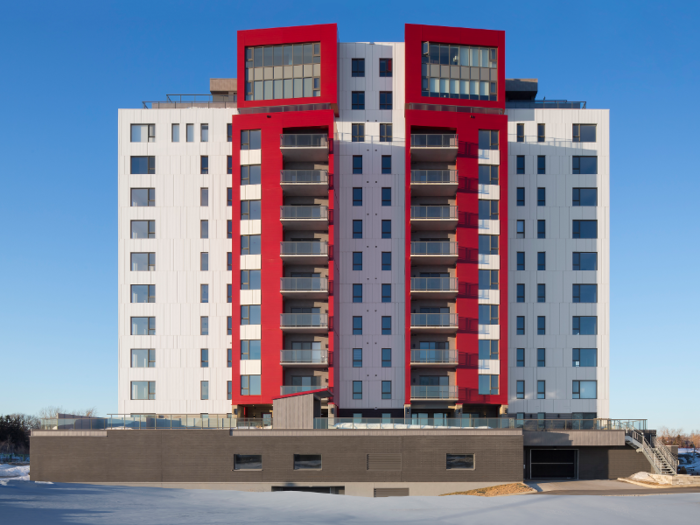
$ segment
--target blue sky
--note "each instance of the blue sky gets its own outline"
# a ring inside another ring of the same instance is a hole
[[[339,41],[403,41],[405,22],[505,30],[507,40],[506,77],[538,77],[541,97],[588,101],[588,107],[611,109],[611,301],[611,417],[649,419],[650,426],[700,428],[697,399],[700,376],[700,345],[694,333],[698,326],[698,279],[692,276],[700,254],[696,197],[700,187],[695,138],[698,119],[697,90],[700,84],[697,31],[700,9],[698,2],[497,2],[327,2],[323,3],[227,2],[25,2],[5,3],[0,21],[0,102],[0,355],[0,412],[36,412],[47,404],[76,409],[94,406],[103,414],[117,411],[117,108],[138,107],[142,100],[161,100],[166,93],[207,93],[209,77],[235,77],[236,30],[320,23],[338,23]]]

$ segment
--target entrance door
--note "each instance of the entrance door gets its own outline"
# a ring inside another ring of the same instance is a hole
[[[572,450],[536,449],[530,451],[530,479],[546,479],[550,478],[563,479],[577,479],[578,469],[578,450]]]

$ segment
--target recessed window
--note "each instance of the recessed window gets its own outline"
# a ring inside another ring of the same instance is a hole
[[[351,71],[352,77],[365,77],[365,59],[352,59],[351,64]]]
[[[520,123],[516,124],[516,142],[524,142],[524,125],[525,124]]]
[[[498,305],[494,305],[480,304],[478,309],[479,317],[479,324],[486,325],[497,325],[499,321]]]
[[[572,269],[575,271],[593,271],[597,270],[597,252],[573,252],[573,256],[572,259],[573,265]]]
[[[538,348],[537,351],[537,366],[540,367],[545,367],[546,365],[546,350],[543,348]]]
[[[446,470],[474,470],[474,454],[446,454]]]
[[[391,237],[391,220],[382,220],[381,225],[382,230],[381,237],[381,238],[386,239],[390,239]]]
[[[355,174],[362,174],[363,170],[363,159],[362,155],[354,155],[352,158],[352,173]]]
[[[516,398],[519,399],[524,399],[525,397],[525,383],[523,380],[520,380],[516,381]]]
[[[597,284],[573,284],[573,303],[597,303]]]
[[[232,271],[232,252],[227,252],[227,271]]]
[[[537,223],[537,237],[538,239],[542,239],[546,238],[546,221],[544,220],[538,220]]]
[[[228,335],[232,335],[233,333],[233,329],[232,316],[227,316],[226,333]]]
[[[573,220],[573,239],[597,239],[597,220]]]
[[[322,470],[322,455],[294,454],[294,470]]]
[[[597,156],[573,156],[572,159],[572,174],[597,174]]]
[[[360,348],[355,348],[351,351],[353,352],[353,365],[352,363],[353,368],[361,368],[363,363],[362,356],[362,349]]]
[[[392,359],[391,355],[392,353],[390,348],[382,348],[381,351],[381,358],[382,362],[381,366],[384,368],[390,368],[392,365]]]
[[[231,220],[227,220],[227,239],[232,239],[233,237],[233,221]]]
[[[241,255],[257,255],[261,254],[261,235],[243,235],[240,237],[241,245]]]
[[[226,130],[227,142],[232,142],[232,123],[231,125],[230,123],[226,125]]]
[[[381,158],[381,170],[382,174],[391,174],[392,172],[392,167],[391,156],[389,155],[383,155]]]
[[[478,168],[479,184],[490,185],[499,185],[499,165],[490,165],[480,164]]]
[[[240,378],[241,391],[241,395],[244,396],[261,395],[261,375],[241,375]]]
[[[391,335],[392,331],[392,320],[391,316],[382,316],[381,319],[381,331],[382,335]]]
[[[180,142],[180,125],[178,124],[172,124],[171,129],[171,141],[174,143]]]
[[[386,92],[379,92],[379,110],[393,110],[393,92],[390,91]]]
[[[545,381],[541,380],[537,380],[537,399],[545,399],[546,397],[546,390]]]
[[[537,127],[537,143],[541,143],[545,142],[545,124],[538,124]]]
[[[525,206],[525,188],[523,187],[519,187],[517,188],[516,189],[516,205],[520,207]]]
[[[261,220],[261,200],[245,200],[241,202],[241,220]]]
[[[544,316],[538,316],[537,319],[537,335],[546,335],[546,317]]]
[[[155,124],[131,124],[131,142],[155,142]]]
[[[379,58],[379,77],[392,77],[392,69],[393,71],[392,63],[392,59],[388,58]]]
[[[572,193],[572,206],[597,206],[597,188],[573,188]]]
[[[155,156],[132,156],[130,160],[130,174],[155,174]]]
[[[362,284],[353,284],[353,295],[352,302],[355,303],[362,303],[363,297],[362,288]]]
[[[207,349],[200,349],[200,368],[208,368],[209,366],[209,350]]]
[[[353,390],[353,400],[361,400],[362,398],[362,381],[354,381],[352,382]]]
[[[537,270],[540,271],[545,271],[546,269],[546,252],[538,252],[537,257]]]
[[[232,167],[233,165],[232,160],[232,156],[228,155],[227,155],[226,160],[226,173],[228,174],[232,174]]]
[[[360,187],[355,187],[352,192],[353,198],[353,206],[362,206],[363,202],[362,195],[362,188]]]
[[[546,302],[546,285],[544,284],[538,284],[537,287],[537,301],[538,303],[542,303]]]
[[[597,399],[597,381],[572,381],[572,399]]]
[[[155,285],[131,285],[131,303],[156,303]]]
[[[516,301],[518,303],[524,303],[525,301],[525,284],[517,284],[517,288]]]
[[[516,367],[524,367],[525,365],[525,352],[524,348],[517,348],[516,351]]]
[[[525,258],[525,252],[517,252],[516,261],[516,270],[520,271],[524,271],[526,267]]]
[[[209,161],[208,156],[200,156],[200,174],[208,174],[209,166]]]
[[[241,133],[241,150],[256,150],[261,149],[261,130],[242,130]]]
[[[516,238],[520,239],[524,239],[525,237],[525,221],[523,220],[517,220],[516,225]]]
[[[393,138],[393,125],[389,123],[380,124],[380,142],[392,142]]]
[[[208,400],[209,398],[209,381],[200,381],[200,399],[203,400]]]
[[[155,188],[135,188],[131,190],[131,207],[150,207],[155,206]]]
[[[384,206],[391,206],[392,202],[391,193],[391,188],[389,187],[383,187],[381,190],[381,205]]]
[[[484,255],[497,255],[499,252],[498,240],[498,236],[494,235],[479,235],[479,254]]]
[[[261,324],[261,305],[241,305],[241,325],[257,325]]]
[[[573,142],[596,142],[596,124],[573,124]]]
[[[201,220],[200,223],[200,238],[203,239],[208,239],[209,237],[209,227],[208,220]]]
[[[131,349],[131,368],[144,368],[155,367],[155,349]]]
[[[572,335],[597,335],[597,316],[574,316],[572,320]]]
[[[391,261],[391,252],[382,252],[381,257],[382,272],[383,271],[391,271],[392,266]]]
[[[362,252],[353,252],[352,257],[353,271],[361,271],[363,267],[363,261]]]
[[[537,156],[537,174],[546,174],[546,157],[544,156]]]
[[[351,138],[352,142],[365,142],[365,125],[362,123],[358,123],[356,124],[352,124],[351,130],[352,130],[351,134]]]
[[[156,321],[155,317],[131,317],[131,335],[156,335]]]
[[[155,256],[156,254],[152,252],[148,253],[137,253],[131,253],[131,271],[155,271]]]
[[[382,397],[383,400],[388,400],[392,399],[392,385],[391,381],[382,381],[381,383]]]
[[[362,220],[353,220],[353,229],[352,238],[357,239],[361,239],[363,234],[363,229]]]
[[[355,335],[362,335],[362,317],[360,316],[354,316],[352,319],[352,334]]]
[[[209,189],[207,188],[200,188],[200,206],[204,207],[208,207],[209,205]]]
[[[479,278],[478,285],[480,290],[499,290],[499,279],[498,270],[479,270]]]
[[[155,381],[131,381],[131,400],[156,400],[156,386]]]
[[[597,367],[597,348],[574,348],[572,351],[572,367]]]
[[[365,110],[365,91],[354,91],[351,95],[351,110]]]
[[[200,255],[200,271],[208,271],[209,269],[209,261],[208,252],[201,252]]]
[[[227,284],[227,303],[230,304],[232,303],[232,294],[233,296],[232,289],[232,284]]]
[[[382,284],[381,287],[382,294],[381,301],[383,303],[390,303],[391,301],[391,284]]]
[[[541,207],[546,206],[546,188],[541,187],[537,189],[537,206]]]
[[[478,148],[486,150],[498,150],[498,130],[479,130],[478,137]]]
[[[516,335],[525,335],[525,317],[523,316],[518,316],[516,319]]]
[[[208,335],[209,333],[209,320],[208,316],[201,316],[200,319],[200,335]]]
[[[478,202],[479,220],[498,220],[499,214],[499,200],[490,200],[480,199]]]
[[[208,142],[209,136],[209,128],[208,124],[201,124],[200,127],[200,141],[203,142]]]
[[[240,360],[261,360],[261,340],[240,340]]]
[[[499,391],[499,376],[491,374],[479,374],[478,378],[478,393],[481,395],[498,395]]]
[[[227,349],[227,368],[232,368],[232,349],[228,348],[230,349]]]
[[[234,470],[262,470],[262,455],[234,454]]]
[[[478,346],[478,356],[480,360],[494,360],[499,358],[499,341],[497,340],[479,339]]]
[[[241,290],[261,290],[261,270],[242,270],[240,276]]]
[[[252,185],[257,185],[261,184],[261,165],[245,165],[240,167],[240,182],[241,186]]]
[[[525,174],[525,156],[520,155],[516,157],[516,174]]]
[[[191,124],[186,124],[186,142],[190,143],[194,142],[194,138],[195,134],[194,124],[189,123]]]

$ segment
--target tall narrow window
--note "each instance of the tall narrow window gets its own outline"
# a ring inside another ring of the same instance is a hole
[[[546,221],[544,220],[538,220],[537,223],[537,237],[538,239],[542,239],[546,238]]]
[[[353,252],[352,257],[353,271],[361,271],[363,267],[363,261],[362,252]]]
[[[383,206],[391,206],[392,202],[391,193],[391,188],[389,187],[383,187],[381,191],[381,199],[382,197],[381,204]]]
[[[363,202],[362,195],[362,188],[360,187],[355,187],[352,192],[353,200],[353,206],[357,207],[362,206]]]
[[[209,320],[208,316],[201,316],[200,319],[200,335],[208,335],[209,333]]]
[[[209,128],[208,124],[201,124],[200,127],[200,141],[203,142],[208,142],[209,134]]]
[[[519,142],[524,142],[524,124],[520,123],[519,123],[517,124],[516,125],[516,132],[517,136],[516,141]]]
[[[540,367],[545,367],[546,365],[546,352],[544,348],[538,348],[537,351],[537,366]]]
[[[517,381],[516,382],[516,398],[519,399],[525,399],[525,383],[523,380],[519,380]]]
[[[546,188],[541,187],[537,189],[537,206],[546,206]]]
[[[353,231],[352,238],[357,239],[361,239],[363,235],[363,233],[362,220],[353,220]]]
[[[209,261],[208,252],[201,252],[200,255],[200,271],[208,271],[209,269]]]
[[[201,381],[200,394],[201,392],[201,400],[208,400],[209,398],[209,381]]]
[[[545,142],[545,124],[538,124],[537,127],[537,143],[541,143]]]
[[[525,157],[521,155],[520,155],[516,157],[516,174],[525,174]]]
[[[171,131],[171,141],[174,143],[180,142],[180,125],[178,124],[172,124]]]
[[[352,173],[355,174],[362,174],[363,170],[363,159],[362,155],[354,155],[352,158]]]
[[[392,142],[393,138],[393,125],[389,123],[380,124],[380,142]]]
[[[200,188],[200,206],[204,207],[208,207],[209,205],[209,189],[207,188]]]
[[[362,303],[363,301],[362,284],[353,284],[353,298],[352,302],[355,303]]]
[[[226,125],[226,130],[227,142],[232,142],[232,123],[231,125],[230,123]]]
[[[201,157],[200,155],[200,173],[203,174],[208,174],[209,165],[209,161],[208,156],[206,156],[202,155]]]
[[[382,284],[381,287],[382,294],[381,301],[383,303],[390,303],[391,301],[391,284]]]
[[[540,399],[544,399],[546,398],[545,389],[545,381],[541,380],[537,380],[537,398]]]
[[[538,303],[545,303],[546,301],[546,284],[538,284],[537,287],[538,293],[538,297],[537,299]]]
[[[382,225],[382,232],[381,237],[384,239],[390,239],[391,237],[391,220],[382,220],[381,227]]]
[[[362,335],[362,317],[360,316],[354,316],[352,319],[352,331],[353,335]]]
[[[232,349],[230,348],[228,349],[227,350],[227,368],[232,368]]]
[[[226,173],[228,174],[232,174],[232,157],[233,156],[227,155],[226,160]]]
[[[353,381],[353,400],[361,400],[362,398],[362,381]]]
[[[525,335],[525,317],[523,316],[518,316],[516,319],[516,335]]]
[[[517,252],[516,270],[520,271],[524,271],[525,269],[525,253],[523,252]]]
[[[524,239],[525,237],[525,221],[523,220],[517,220],[516,225],[516,238],[520,239]]]
[[[391,316],[382,316],[381,319],[381,331],[382,335],[391,335],[392,331],[392,320]]]
[[[209,288],[208,284],[201,284],[200,287],[200,303],[208,303],[209,301]]]
[[[519,367],[524,367],[525,365],[525,352],[524,348],[517,348],[516,351],[516,366]]]
[[[520,207],[525,206],[525,188],[523,187],[519,187],[517,188],[516,189],[516,205]]]
[[[537,319],[537,335],[546,335],[546,317],[544,316],[538,316]]]
[[[227,188],[227,199],[226,203],[227,207],[231,207],[232,205],[233,197],[233,193],[232,188]]]
[[[362,349],[360,348],[354,348],[352,352],[353,352],[353,365],[352,363],[353,368],[361,368],[363,363],[362,356]]]
[[[391,381],[383,381],[381,382],[382,394],[382,399],[385,400],[390,400],[392,397],[392,392]]]
[[[382,272],[383,271],[391,271],[392,267],[391,260],[391,252],[382,252],[381,257]]]
[[[546,174],[546,157],[544,156],[537,156],[537,174]]]
[[[381,166],[382,174],[391,174],[392,172],[392,167],[391,156],[389,155],[383,155],[381,158]]]
[[[200,352],[200,367],[203,368],[208,368],[209,366],[209,350],[207,349],[201,349]]]
[[[524,303],[525,301],[525,284],[517,284],[517,289],[516,302],[520,303]]]
[[[382,348],[381,350],[382,366],[384,368],[390,368],[392,365],[391,349],[389,348]]]
[[[232,271],[232,252],[227,252],[227,271]]]
[[[540,271],[546,271],[546,252],[538,252],[537,257],[537,266],[538,264],[537,270]]]
[[[365,142],[365,125],[362,123],[358,123],[356,124],[352,124],[352,132],[351,136],[352,142]]]
[[[354,91],[351,95],[351,110],[365,110],[365,91]]]
[[[201,220],[200,223],[200,238],[203,239],[208,239],[209,237],[209,227],[208,220]]]

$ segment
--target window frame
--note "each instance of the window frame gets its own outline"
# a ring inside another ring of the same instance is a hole
[[[393,60],[390,58],[379,58],[379,77],[393,77]]]
[[[365,77],[365,58],[352,58],[351,61],[351,77]]]
[[[365,91],[351,91],[351,110],[355,111],[356,110],[365,110]]]
[[[388,110],[389,111],[393,110],[393,91],[379,91],[379,109],[382,111]]]

